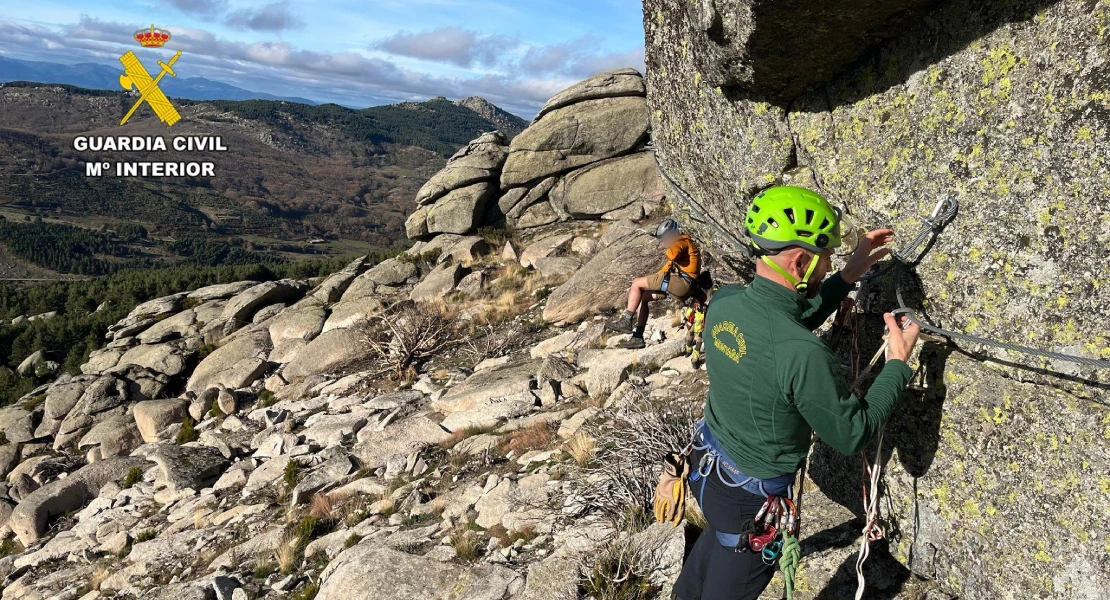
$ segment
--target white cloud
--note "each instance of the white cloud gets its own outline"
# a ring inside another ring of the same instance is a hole
[[[245,30],[279,32],[304,27],[305,23],[291,11],[288,2],[281,1],[264,5],[256,9],[242,9],[234,11],[228,14],[225,21],[228,26]]]
[[[212,15],[222,13],[225,9],[227,4],[226,0],[170,0],[170,4],[179,10],[186,13],[202,15]]]
[[[442,27],[417,33],[401,31],[376,43],[373,47],[395,55],[441,62],[446,62],[465,67],[477,64],[490,66],[499,63],[506,52],[520,45],[521,41],[517,38],[499,35],[486,35],[470,30],[458,27]]]

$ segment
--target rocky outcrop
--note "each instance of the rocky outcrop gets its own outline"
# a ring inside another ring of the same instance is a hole
[[[456,105],[465,107],[497,125],[499,130],[508,138],[512,138],[527,126],[527,121],[491,103],[483,97],[473,96],[456,101]]]
[[[460,150],[448,160],[446,167],[432,177],[417,193],[416,201],[419,207],[405,223],[410,239],[438,233],[464,234],[474,229],[484,221],[487,205],[496,192],[501,169],[508,153],[504,137],[500,132],[485,133]]]
[[[634,97],[585,100],[550,112],[514,139],[501,176],[502,189],[522,186],[601,160],[629,152],[644,141],[647,131],[647,109],[643,99]]]
[[[500,134],[484,134],[459,151],[416,195],[417,207],[405,224],[410,239],[423,239],[439,233],[466,234],[486,225],[507,224],[517,229],[532,229],[571,219],[639,219],[662,208],[664,188],[649,153],[642,152],[648,140],[648,118],[643,77],[633,69],[623,69],[599,74],[570,87],[547,102],[530,126],[514,138],[507,148]]]
[[[1084,259],[1101,252],[1110,210],[1105,202],[1067,200],[1068,192],[1106,188],[1106,175],[1090,161],[1110,151],[1110,132],[1105,125],[1106,7],[1081,1],[1039,2],[785,2],[647,0],[644,7],[652,131],[664,168],[699,204],[687,207],[739,234],[748,197],[777,181],[815,185],[865,225],[892,226],[903,240],[916,231],[939,197],[956,196],[961,212],[909,276],[905,271],[872,283],[876,311],[895,305],[890,289],[901,281],[904,298],[944,327],[1009,342],[1105,360],[1109,343],[1100,318],[1110,303],[1109,266]],[[887,489],[895,509],[889,516],[902,537],[892,545],[892,554],[916,573],[935,579],[947,594],[969,599],[1011,596],[1094,597],[1106,594],[1104,526],[1098,518],[1110,505],[1097,465],[1108,461],[1095,435],[1077,433],[1108,417],[1105,372],[960,342],[977,360],[941,347],[923,353],[922,370],[928,389],[902,401],[894,460],[888,463]],[[838,500],[858,510],[858,465],[846,464],[824,449],[815,456],[815,480]],[[733,249],[716,230],[699,229],[699,237],[720,256]],[[1062,538],[1037,534],[1035,523],[1064,522],[1073,533]],[[1059,499],[1062,488],[1084,495],[1082,510]]]
[[[662,205],[664,194],[663,181],[660,177],[651,152],[641,152],[625,157],[612,159],[578,170],[559,180],[549,193],[549,200],[557,212],[576,218],[625,218],[636,220]]]
[[[640,398],[671,393],[676,367],[647,374],[683,348],[669,315],[649,322],[650,347],[640,351],[604,348],[599,323],[563,331],[541,320],[547,286],[570,276],[589,256],[642,236],[638,226],[623,220],[606,229],[584,222],[512,241],[528,268],[498,264],[497,247],[480,236],[443,234],[372,268],[361,258],[321,281],[221,286],[155,300],[111,328],[109,344],[82,366],[83,375],[64,375],[0,411],[0,427],[10,442],[0,447],[0,535],[16,535],[26,547],[0,562],[5,597],[64,598],[95,579],[103,596],[158,598],[242,598],[293,595],[340,598],[355,594],[500,600],[521,595],[532,572],[531,597],[550,597],[581,579],[578,567],[560,577],[547,576],[554,566],[586,564],[609,543],[656,545],[661,539],[682,540],[681,530],[618,536],[581,497],[599,486],[585,470],[598,446],[595,430]],[[448,322],[446,349],[401,371],[379,354],[423,339],[399,337],[419,310],[430,316],[428,336]],[[645,550],[644,576],[676,571],[679,558]],[[286,572],[269,574],[280,557]],[[596,397],[587,407],[585,387]]]
[[[508,150],[505,144],[505,138],[498,131],[482,135],[454,154],[448,161],[446,167],[434,175],[417,193],[416,200],[418,205],[431,204],[451,191],[457,189],[494,178],[504,163]]]
[[[538,121],[549,112],[586,100],[622,97],[643,97],[646,93],[644,82],[640,73],[633,68],[615,70],[597,75],[576,84],[558,93],[547,101],[536,115],[533,121]]]

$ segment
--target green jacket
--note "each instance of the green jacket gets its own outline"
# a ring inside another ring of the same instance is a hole
[[[836,356],[812,331],[823,323],[837,308],[852,288],[836,273],[824,282],[817,297],[805,301],[791,290],[758,275],[749,286],[724,286],[714,294],[706,318],[705,360],[710,383],[704,418],[713,434],[744,474],[765,479],[796,472],[805,458],[813,429],[831,447],[847,455],[858,453],[875,437],[913,373],[904,361],[888,360],[863,399],[854,395]]]

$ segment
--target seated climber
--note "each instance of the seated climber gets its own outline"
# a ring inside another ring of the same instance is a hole
[[[657,295],[669,294],[682,302],[697,291],[701,259],[698,247],[689,236],[680,233],[678,223],[672,219],[665,219],[658,227],[655,235],[666,250],[667,263],[656,274],[636,278],[632,283],[628,296],[627,309],[617,318],[605,324],[608,329],[620,333],[631,333],[632,337],[621,347],[632,349],[645,348],[643,336],[650,310],[649,303]]]
[[[831,266],[831,252],[841,244],[841,214],[819,194],[802,188],[779,186],[764,191],[754,198],[744,221],[757,258],[755,279],[746,286],[724,286],[715,293],[705,319],[705,358],[709,381],[704,420],[698,424],[689,457],[674,462],[661,482],[656,517],[678,523],[683,505],[681,478],[686,475],[708,523],[687,557],[672,594],[680,600],[756,600],[770,582],[785,539],[783,531],[775,531],[785,521],[788,535],[796,517],[790,498],[797,471],[805,461],[813,430],[833,449],[852,456],[868,445],[880,430],[914,371],[906,364],[921,331],[913,323],[900,330],[892,313],[883,315],[890,331],[885,364],[863,398],[855,395],[837,358],[813,331],[836,310],[858,280],[889,251],[884,247],[894,236],[887,228],[860,236],[843,269],[823,281]]]

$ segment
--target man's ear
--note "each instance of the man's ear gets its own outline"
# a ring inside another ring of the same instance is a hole
[[[791,271],[794,276],[800,281],[804,278],[806,270],[808,269],[809,261],[807,254],[802,248],[795,247],[790,249],[791,254],[790,261]]]

